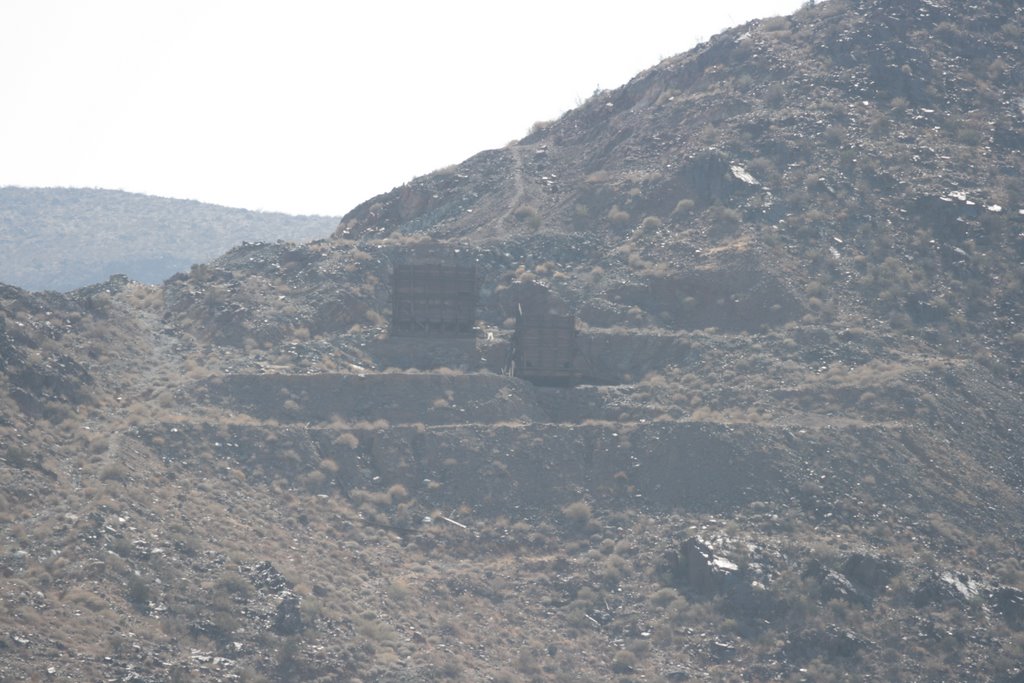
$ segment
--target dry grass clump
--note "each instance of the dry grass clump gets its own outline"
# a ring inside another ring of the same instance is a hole
[[[573,524],[579,526],[585,526],[589,524],[591,520],[592,512],[591,508],[588,502],[582,500],[570,504],[562,508],[562,514]]]
[[[631,219],[629,212],[622,209],[617,205],[613,205],[606,216],[608,220],[614,227],[625,227],[630,223]]]

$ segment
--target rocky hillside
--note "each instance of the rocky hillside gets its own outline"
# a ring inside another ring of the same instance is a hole
[[[1011,354],[1021,323],[1021,261],[1024,256],[1024,181],[1021,177],[1024,117],[1018,7],[1013,3],[985,2],[965,15],[959,3],[829,2],[791,17],[766,20],[728,31],[689,53],[663,62],[614,92],[602,93],[514,146],[483,153],[446,173],[431,174],[362,205],[342,220],[337,238],[427,233],[440,238],[503,243],[510,233],[524,237],[538,259],[607,266],[609,250],[628,271],[609,283],[640,273],[649,281],[694,277],[693,272],[742,251],[824,309],[852,307],[903,330],[913,325],[953,331],[965,328]]]
[[[1024,639],[1024,467],[1021,304],[1024,248],[1020,47],[1024,12],[1011,2],[829,0],[787,17],[748,23],[655,67],[501,150],[489,151],[370,200],[342,219],[333,237],[304,245],[246,244],[155,287],[119,278],[65,295],[0,288],[0,539],[0,679],[331,681],[1021,680]],[[474,264],[482,282],[475,337],[390,337],[391,267],[429,249]],[[505,373],[517,310],[526,301],[574,314],[578,322],[578,384],[539,387]]]
[[[35,291],[67,291],[104,281],[114,274],[123,274],[142,283],[158,284],[176,272],[187,270],[192,264],[204,262],[245,241],[307,240],[325,237],[333,228],[337,219],[314,216],[293,216],[222,207],[189,200],[178,200],[110,190],[67,188],[33,188],[1,187],[0,200],[0,282]]]

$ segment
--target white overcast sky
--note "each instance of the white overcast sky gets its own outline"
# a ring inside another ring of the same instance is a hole
[[[530,0],[511,2],[436,0],[430,2],[291,0],[0,0],[0,185],[110,188],[260,210],[304,214],[341,215],[361,202],[413,178],[523,137],[534,122],[556,118],[600,89],[617,88],[639,72],[728,28],[758,17],[793,13],[804,0],[719,0],[715,2],[632,0],[626,2]]]

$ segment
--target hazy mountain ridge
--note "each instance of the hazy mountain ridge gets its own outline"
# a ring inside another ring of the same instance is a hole
[[[1021,311],[1019,43],[1024,17],[1016,4],[831,0],[786,17],[750,23],[662,63],[501,150],[492,150],[367,201],[342,219],[334,238],[302,245],[246,244],[153,288],[117,279],[67,295],[0,288],[0,447],[0,520],[6,551],[1,558],[0,675],[153,680],[840,680],[1020,680],[1024,625],[1024,468]],[[482,284],[476,339],[389,338],[391,265],[437,240],[477,264]],[[517,301],[542,298],[579,318],[580,360],[593,383],[546,389],[503,375]]]
[[[336,219],[318,216],[296,216],[223,207],[191,200],[179,200],[111,190],[70,188],[32,188],[0,187],[0,281],[34,291],[48,290],[65,291],[104,281],[115,273],[146,283],[158,284],[171,275],[212,258],[243,241],[279,240],[303,241],[327,235]]]

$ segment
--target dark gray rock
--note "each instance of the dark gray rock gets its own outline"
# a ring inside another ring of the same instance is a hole
[[[291,593],[287,593],[278,605],[275,613],[274,622],[272,628],[274,632],[280,635],[294,635],[303,630],[304,626],[300,608],[301,600],[300,596]]]
[[[264,561],[257,564],[242,568],[244,573],[248,574],[250,580],[257,589],[267,592],[277,594],[282,592],[290,587],[289,583],[285,577],[277,571],[270,561]]]
[[[703,594],[711,594],[718,593],[737,580],[739,576],[739,566],[724,558],[716,555],[708,544],[697,535],[685,540],[677,550],[667,551],[664,557],[665,565],[673,584],[681,588],[688,588]]]
[[[827,567],[817,560],[811,560],[803,573],[804,577],[817,579],[821,588],[821,600],[826,602],[830,600],[842,600],[852,605],[870,606],[872,602],[871,596],[854,585],[844,574]]]
[[[787,643],[784,649],[787,658],[797,661],[807,661],[824,654],[834,658],[848,658],[871,646],[871,642],[851,630],[841,628],[835,625],[830,625],[825,630],[811,629],[805,630],[792,637]]]
[[[1007,622],[1017,628],[1024,627],[1024,591],[1013,587],[1001,586],[990,590],[989,595],[989,602],[992,607],[1007,620]]]
[[[885,558],[880,558],[855,552],[844,563],[841,570],[843,575],[860,586],[874,592],[884,589],[893,578],[900,573],[901,567],[897,561]]]
[[[975,579],[966,575],[944,572],[932,575],[920,583],[914,591],[912,597],[913,604],[918,607],[929,605],[946,605],[955,604],[964,605],[977,597],[983,589],[982,584]]]

